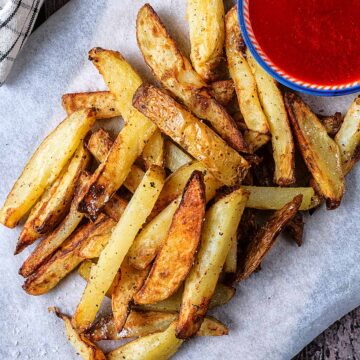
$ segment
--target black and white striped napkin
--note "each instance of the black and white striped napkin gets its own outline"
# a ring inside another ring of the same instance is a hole
[[[0,0],[0,86],[4,83],[19,52],[23,46],[31,32],[41,6],[44,0]]]

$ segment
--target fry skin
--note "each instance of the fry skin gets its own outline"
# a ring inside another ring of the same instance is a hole
[[[235,88],[234,84],[232,80],[222,80],[218,81],[215,81],[211,83],[209,87],[209,91],[212,97],[214,97],[222,106],[226,107],[232,100],[235,94]]]

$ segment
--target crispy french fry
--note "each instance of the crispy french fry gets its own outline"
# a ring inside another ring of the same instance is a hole
[[[164,174],[162,169],[153,165],[146,173],[136,192],[134,194],[125,210],[123,215],[113,231],[110,239],[104,250],[101,253],[97,265],[92,269],[90,280],[86,287],[80,302],[73,317],[73,324],[79,331],[83,331],[90,326],[94,319],[107,290],[108,290],[136,235],[145,222],[153,207],[164,183]]]
[[[319,119],[322,123],[326,130],[329,136],[333,137],[337,134],[341,127],[343,123],[344,119],[341,113],[339,112],[335,112],[335,114],[326,116],[322,115],[317,115]]]
[[[308,210],[317,206],[321,204],[321,198],[318,197],[312,187],[283,188],[281,187],[269,187],[247,186],[241,186],[250,192],[250,196],[245,207],[264,210],[279,210],[289,202],[297,195],[303,195],[303,199],[299,210]]]
[[[222,81],[218,81],[212,82],[209,86],[209,91],[212,97],[213,96],[222,106],[226,107],[232,100],[235,94],[235,89],[234,82],[231,80],[220,80]]]
[[[322,194],[326,199],[328,209],[333,209],[339,206],[345,189],[344,180],[344,176],[342,171],[340,150],[336,142],[329,137],[325,129],[314,113],[310,109],[301,99],[300,97],[292,93],[287,93],[285,97],[286,104],[295,135],[297,139],[301,153],[306,164]]]
[[[142,155],[142,157],[145,163],[146,168],[148,168],[152,165],[156,165],[162,167],[164,166],[164,140],[162,135],[160,131],[158,129],[152,136],[149,140],[147,144],[145,146]]]
[[[208,127],[179,104],[168,95],[151,85],[142,85],[136,92],[134,96],[133,103],[136,108],[156,123],[160,129],[180,145],[197,160],[201,161],[214,176],[227,185],[233,185],[238,183],[246,175],[249,165],[243,157],[230,147]]]
[[[340,129],[335,138],[335,140],[338,145],[340,149],[341,158],[342,164],[342,168],[345,175],[350,172],[355,163],[359,160],[360,156],[360,96],[358,96],[353,102],[348,111],[346,115],[343,123]]]
[[[129,262],[135,267],[139,269],[143,269],[151,263],[157,254],[166,238],[170,227],[173,216],[181,199],[178,198],[173,201],[153,219],[145,226],[135,239],[133,244],[129,251]],[[215,196],[217,189],[221,187],[221,183],[211,176],[205,176],[204,180],[205,184],[206,198],[207,202]]]
[[[223,0],[217,0],[210,2],[206,0],[187,0],[187,19],[189,26],[191,49],[190,59],[197,73],[206,81],[213,80],[216,76],[216,69],[223,59],[223,52],[225,36],[224,21],[224,7]]]
[[[19,253],[26,247],[45,234],[53,230],[62,220],[69,209],[77,181],[82,171],[86,168],[90,161],[90,157],[88,152],[81,143],[68,165],[60,176],[51,186],[49,190],[41,198],[32,210],[21,232],[16,248],[15,254]]]
[[[179,50],[176,43],[170,36],[155,11],[149,4],[145,4],[138,12],[136,24],[136,29],[138,44],[145,61],[149,66],[165,88],[171,92],[179,99],[197,116],[209,122],[218,134],[234,148],[239,151],[245,151],[247,147],[241,133],[237,128],[235,122],[222,106],[210,95],[206,88],[206,85],[199,75],[194,71],[188,59]]]
[[[136,304],[144,304],[157,302],[165,299],[174,294],[181,284],[190,270],[193,263],[195,255],[200,239],[206,204],[204,184],[202,172],[194,171],[191,176],[185,187],[180,204],[175,213],[166,239],[152,267],[149,275],[141,289],[134,297]]]
[[[37,149],[25,167],[22,173],[14,185],[3,206],[0,212],[0,222],[6,226],[12,228],[16,226],[18,222],[31,208],[45,191],[55,180],[59,175],[63,168],[73,155],[81,141],[94,123],[95,119],[93,112],[89,110],[83,110],[72,114],[68,117],[52,132],[47,137]]]
[[[78,354],[85,360],[106,360],[104,353],[83,334],[78,334],[76,330],[72,325],[69,317],[61,313],[58,309],[54,307],[55,308],[49,308],[49,310],[55,313],[58,317],[64,321],[66,335],[69,341],[73,346]]]
[[[243,258],[243,262],[240,266],[239,272],[237,275],[237,280],[240,281],[245,279],[251,275],[259,266],[267,253],[271,248],[275,242],[277,237],[287,224],[296,214],[300,207],[302,200],[302,195],[298,195],[282,208],[273,214],[273,215],[260,230],[254,238],[252,239],[247,248]]]
[[[177,169],[193,160],[193,158],[184,152],[176,145],[172,142],[167,140],[165,142],[165,167],[171,171],[171,172],[175,172]]]
[[[128,63],[124,59],[120,53],[99,48],[94,48],[89,53],[89,57],[102,75],[110,90],[116,98],[117,104],[126,123],[124,127],[120,132],[111,149],[104,163],[100,165],[92,177],[88,193],[83,198],[79,205],[79,210],[88,214],[95,219],[99,212],[115,191],[123,184],[131,169],[131,167],[136,159],[142,152],[145,145],[157,128],[153,123],[133,107],[131,103],[134,92],[140,86],[142,82],[140,78]]]
[[[132,301],[134,296],[139,290],[143,284],[149,272],[150,267],[143,270],[139,270],[132,267],[129,263],[126,257],[121,265],[119,278],[114,284],[112,295],[112,310],[114,318],[114,324],[118,333],[122,330],[127,319],[130,309],[130,304]]]
[[[237,269],[237,254],[238,250],[237,245],[237,237],[236,233],[232,235],[231,242],[231,246],[226,258],[223,271],[227,273],[235,273]]]
[[[248,196],[248,192],[242,189],[238,189],[216,202],[207,212],[203,231],[201,244],[196,261],[185,282],[178,324],[176,328],[176,335],[180,338],[188,338],[195,334],[199,329],[208,309],[211,298],[213,296],[218,279],[226,259],[227,254],[231,246],[231,240],[235,233],[241,218]]]
[[[88,173],[82,173],[79,179],[75,193],[74,199],[72,201],[68,215],[65,218],[54,231],[41,241],[33,252],[25,261],[19,270],[19,274],[25,277],[29,276],[52,256],[52,255],[72,233],[83,219],[83,215],[77,211],[78,202],[81,197],[83,192],[86,188],[89,178]]]
[[[277,83],[255,60],[248,49],[246,51],[246,57],[255,79],[259,95],[260,102],[267,118],[271,134],[271,138],[275,165],[274,182],[281,186],[286,186],[295,182],[295,176],[294,172],[295,162],[294,156],[295,150],[294,143],[291,131],[288,117],[283,98]]]
[[[225,19],[226,37],[225,45],[226,53],[230,75],[234,82],[237,96],[242,113],[248,129],[261,133],[267,134],[269,130],[267,119],[261,107],[257,91],[256,82],[248,63],[244,56],[245,45],[240,32],[237,14],[237,6],[234,6],[226,15]]]
[[[124,345],[114,350],[107,354],[107,360],[129,360],[133,359],[142,360],[167,360],[176,352],[183,342],[183,340],[177,338],[175,333],[176,325],[176,321],[174,321],[165,331],[152,334],[139,338]]]
[[[117,105],[115,97],[111,92],[107,91],[97,91],[95,92],[71,93],[62,96],[62,103],[63,107],[67,113],[69,115],[76,111],[84,109],[92,109],[95,113],[96,119],[103,119],[112,118],[117,116],[121,116],[121,112]]]
[[[121,332],[116,331],[114,319],[111,315],[101,318],[90,330],[86,335],[91,341],[112,340],[120,340],[124,338],[142,337],[157,332],[166,330],[171,323],[178,318],[178,312],[156,312],[152,311],[148,312],[138,311],[131,311]],[[227,327],[215,318],[210,317],[206,317],[196,335],[199,336],[220,336],[227,335],[229,331]]]

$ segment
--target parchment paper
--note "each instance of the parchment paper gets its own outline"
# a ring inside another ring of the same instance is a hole
[[[229,304],[214,312],[231,328],[230,336],[215,338],[200,338],[190,341],[176,354],[176,359],[264,359],[271,360],[290,359],[318,334],[340,317],[360,304],[359,225],[359,184],[360,166],[347,179],[347,191],[341,206],[336,212],[322,209],[306,219],[305,242],[301,248],[281,239],[263,262],[262,271],[254,275],[238,287],[236,296]],[[151,79],[136,44],[135,33],[136,12],[145,1],[118,0],[73,0],[33,34],[15,65],[7,84],[0,89],[0,164],[1,174],[0,201],[2,202],[31,154],[44,137],[65,115],[59,103],[63,92],[106,89],[102,79],[87,59],[87,51],[94,46],[120,50],[145,78]],[[64,336],[62,323],[46,311],[48,306],[57,305],[65,312],[73,313],[85,283],[75,274],[67,278],[52,293],[39,297],[30,297],[21,288],[23,280],[16,272],[30,252],[29,248],[16,257],[12,256],[20,229],[12,230],[0,227],[0,282],[1,286],[0,297],[0,359],[77,359],[76,355]],[[185,0],[171,1],[153,0],[152,4],[186,51],[188,47],[187,26],[185,20]],[[328,113],[337,110],[345,111],[354,96],[334,99],[307,98],[316,109]]]

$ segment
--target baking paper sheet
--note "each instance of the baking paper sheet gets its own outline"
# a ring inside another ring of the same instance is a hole
[[[341,207],[335,211],[320,210],[306,220],[304,245],[300,248],[282,239],[276,245],[263,262],[261,272],[255,274],[239,286],[235,298],[227,305],[215,311],[215,315],[230,327],[230,335],[217,338],[197,338],[185,344],[177,354],[175,359],[216,359],[273,360],[290,359],[318,334],[341,316],[360,304],[360,268],[359,261],[360,205],[359,185],[360,166],[347,179],[347,191]],[[60,103],[60,96],[66,92],[105,89],[104,83],[87,58],[87,51],[94,46],[119,50],[147,80],[151,78],[136,44],[135,31],[136,12],[145,1],[125,0],[73,0],[33,34],[15,65],[7,84],[0,89],[0,162],[1,176],[0,199],[2,203],[31,154],[44,137],[65,115]],[[76,355],[64,336],[62,322],[47,312],[47,306],[58,305],[64,312],[73,313],[84,287],[84,281],[74,274],[66,279],[52,292],[40,297],[30,297],[21,288],[23,280],[16,272],[32,249],[27,249],[16,257],[12,256],[20,228],[10,230],[0,226],[0,323],[2,331],[0,337],[0,359],[77,359]],[[186,52],[189,46],[185,16],[185,0],[172,1],[156,0],[151,3]],[[328,113],[338,110],[345,111],[354,96],[333,99],[307,98],[315,109]]]

